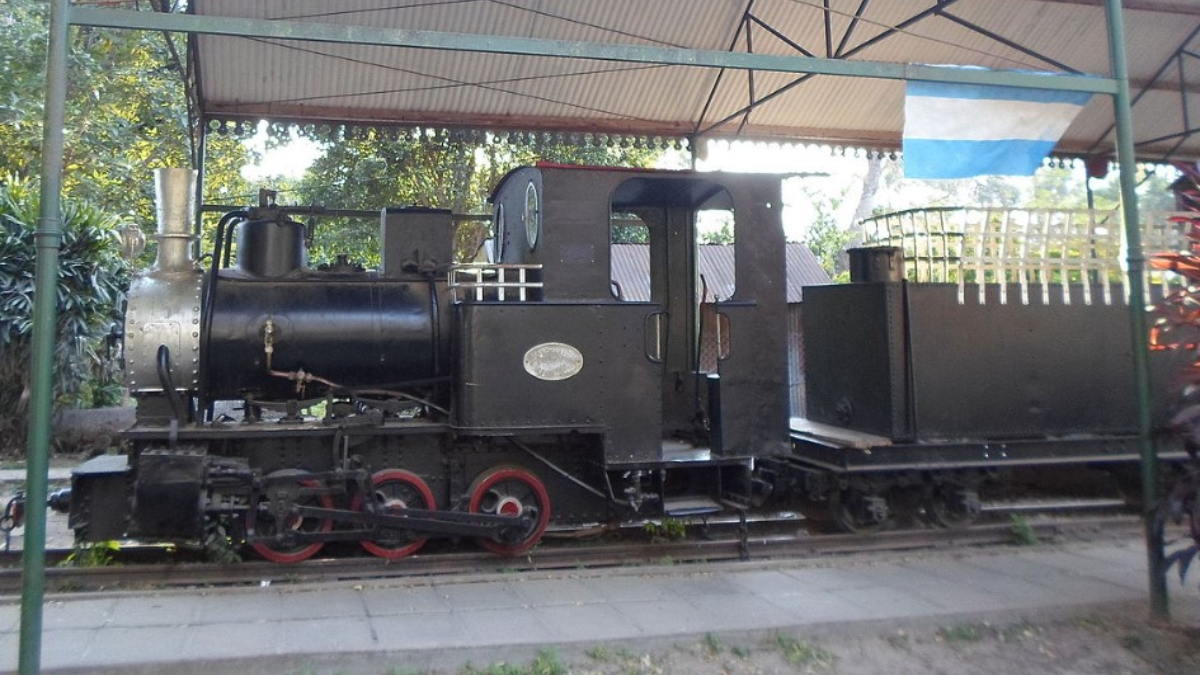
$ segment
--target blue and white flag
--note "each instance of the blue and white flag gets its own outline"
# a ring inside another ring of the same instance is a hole
[[[905,178],[952,179],[986,175],[1032,175],[1091,97],[1090,93],[1001,86],[910,81],[907,85],[903,146]]]

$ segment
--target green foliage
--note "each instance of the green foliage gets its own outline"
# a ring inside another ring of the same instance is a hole
[[[112,405],[112,394],[120,389],[114,374],[102,357],[103,339],[116,319],[129,282],[128,267],[120,255],[113,220],[89,204],[72,201],[63,202],[62,241],[59,258],[57,337],[54,353],[53,395],[58,406],[76,404]],[[29,379],[29,362],[32,346],[32,318],[36,257],[35,235],[39,211],[39,194],[35,183],[10,176],[0,187],[0,311],[0,408],[7,412],[0,419],[0,452],[24,447]]]
[[[543,649],[538,654],[534,661],[526,666],[514,665],[503,663],[495,664],[483,669],[479,669],[469,665],[462,669],[462,675],[566,675],[569,671],[559,660],[554,651],[550,649]]]
[[[153,221],[153,187],[148,170],[159,167],[187,165],[189,145],[182,79],[168,55],[164,33],[77,28],[71,32],[68,93],[65,112],[63,192],[87,201],[104,212],[128,215],[144,223]],[[43,137],[44,81],[48,3],[36,0],[0,0],[0,23],[4,24],[6,48],[0,51],[0,172],[30,177],[38,175]]]
[[[702,647],[706,654],[711,657],[718,655],[723,651],[723,647],[718,638],[713,633],[707,633],[702,640]]]
[[[616,244],[649,244],[649,228],[643,225],[619,224],[612,225],[611,236],[611,243]]]
[[[114,559],[115,553],[121,549],[117,541],[106,541],[87,544],[77,544],[72,552],[59,566],[66,567],[90,568],[111,566],[115,564]]]
[[[1021,201],[1021,191],[1014,182],[1006,177],[994,176],[986,176],[976,180],[971,191],[974,205],[1008,208],[1017,208]]]
[[[954,626],[942,627],[937,630],[937,638],[948,643],[976,642],[983,639],[985,631],[983,626],[976,624],[959,624]]]
[[[628,661],[634,660],[636,657],[624,647],[613,648],[603,645],[599,645],[588,650],[586,653],[591,659],[601,662]]]
[[[1029,546],[1035,545],[1039,543],[1038,537],[1027,519],[1018,514],[1010,514],[1010,528],[1015,541],[1018,545]]]
[[[839,228],[829,212],[819,212],[819,218],[810,225],[803,242],[815,255],[823,268],[836,282],[849,281],[849,273],[844,260],[846,249],[856,234],[852,231]]]
[[[183,76],[173,54],[183,55],[187,49],[182,35],[150,31],[74,28],[70,34],[67,101],[65,110],[63,192],[117,218],[139,224],[148,234],[154,229],[153,168],[191,166],[189,126]],[[4,32],[4,49],[0,49],[0,174],[31,178],[39,175],[43,134],[48,5],[44,0],[0,0],[0,25]],[[239,140],[220,135],[211,135],[205,155],[205,200],[223,204],[251,190],[239,173],[249,154]],[[143,11],[151,11],[150,3],[141,3]],[[143,262],[153,259],[150,251]]]
[[[663,518],[661,522],[649,521],[643,526],[643,530],[651,537],[652,541],[677,541],[686,538],[686,527],[683,521],[667,517]]]
[[[735,244],[734,225],[732,218],[726,219],[716,228],[699,232],[697,238],[699,244]]]
[[[209,521],[206,527],[207,535],[204,542],[205,556],[208,561],[220,564],[235,564],[242,561],[238,547],[227,532],[235,530],[227,523],[216,521]]]
[[[281,203],[314,204],[332,208],[374,210],[389,206],[415,205],[446,209],[465,214],[491,214],[486,198],[509,170],[541,161],[593,165],[648,166],[657,156],[654,151],[622,148],[582,148],[570,146],[514,147],[499,144],[475,142],[433,132],[422,136],[408,135],[393,139],[373,135],[326,144],[324,151],[302,179],[280,198]],[[378,265],[378,219],[363,220],[329,219],[318,223],[309,259],[315,264],[331,262],[341,253],[371,268]],[[461,224],[456,236],[456,249],[459,259],[471,258],[491,232],[484,223]]]
[[[833,654],[822,648],[806,641],[783,634],[776,634],[776,644],[787,661],[795,667],[812,666],[827,668],[831,666],[835,658]]]

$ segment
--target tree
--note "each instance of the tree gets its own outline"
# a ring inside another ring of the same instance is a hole
[[[486,200],[500,179],[513,168],[543,162],[601,165],[648,166],[658,154],[652,150],[625,148],[588,148],[560,145],[520,146],[458,138],[447,132],[432,132],[419,134],[409,133],[393,139],[372,135],[327,144],[325,150],[293,188],[281,196],[281,202],[318,205],[333,208],[374,210],[389,206],[414,205],[448,209],[456,213],[483,215],[491,214]],[[378,220],[358,221],[330,219],[318,225],[309,258],[314,262],[331,262],[339,253],[370,266],[378,265]],[[456,246],[460,260],[471,257],[491,231],[484,222],[472,222],[458,228]]]
[[[67,101],[65,110],[63,192],[70,198],[87,202],[94,208],[152,231],[154,222],[153,168],[192,166],[186,98],[180,66],[172,56],[183,52],[181,37],[155,32],[76,28],[70,34]],[[48,4],[41,0],[0,0],[0,24],[5,34],[5,48],[0,51],[0,174],[28,178],[38,176],[42,146]],[[250,188],[238,174],[248,155],[244,146],[233,137],[211,136],[206,157],[206,187],[209,196],[247,193]]]
[[[1021,202],[1021,191],[1013,181],[1005,177],[997,176],[985,176],[976,180],[971,190],[974,203],[981,206],[1005,208],[1017,208]]]
[[[102,358],[104,336],[118,316],[130,272],[120,257],[113,229],[121,222],[135,222],[148,232],[154,228],[152,168],[191,165],[187,108],[180,68],[174,57],[182,47],[166,42],[182,38],[151,32],[73,28],[70,35],[63,174],[63,241],[61,245],[54,392],[56,406],[116,403],[119,386],[112,364]],[[42,146],[48,4],[40,0],[0,0],[0,28],[4,30],[5,48],[0,51],[0,218],[0,405],[0,451],[23,446],[35,253],[33,235],[37,220],[37,188]],[[237,140],[218,136],[210,145],[207,160],[210,189],[247,191],[238,173],[247,151]]]
[[[848,281],[849,273],[844,253],[848,243],[855,237],[855,231],[838,227],[834,213],[837,207],[837,203],[814,202],[813,205],[817,212],[817,217],[809,226],[803,242],[815,255],[823,268],[836,282]]]
[[[64,155],[64,193],[109,213],[152,222],[153,190],[149,169],[161,166],[185,166],[189,165],[187,121],[180,74],[168,58],[164,34],[140,31],[117,31],[77,27],[71,35]],[[6,23],[7,47],[0,54],[0,171],[30,178],[38,172],[42,132],[48,3],[31,0],[0,0],[0,22]]]

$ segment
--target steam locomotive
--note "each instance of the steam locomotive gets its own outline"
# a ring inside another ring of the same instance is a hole
[[[219,531],[276,563],[304,561],[332,541],[354,541],[375,556],[393,559],[416,553],[429,537],[466,537],[501,555],[521,554],[537,544],[548,529],[655,516],[683,517],[749,509],[773,500],[819,506],[845,530],[876,528],[911,507],[942,525],[956,526],[977,516],[979,483],[1004,465],[1128,463],[1136,459],[1128,319],[1121,306],[960,304],[950,286],[909,284],[888,273],[859,275],[859,283],[807,288],[804,307],[807,417],[789,417],[788,326],[780,180],[769,176],[538,165],[513,171],[495,188],[491,262],[455,264],[453,213],[425,208],[385,208],[381,213],[379,270],[346,263],[312,269],[306,260],[306,229],[287,208],[268,203],[223,216],[207,270],[192,260],[193,175],[189,171],[159,170],[158,261],[130,287],[124,332],[126,383],[138,407],[126,454],[97,456],[73,471],[69,523],[82,541],[134,538],[202,541]],[[715,217],[734,233],[732,282],[718,287],[697,270],[697,229]],[[636,227],[649,245],[640,296],[614,280],[611,244],[616,227]],[[862,268],[894,266],[889,253],[867,252]]]

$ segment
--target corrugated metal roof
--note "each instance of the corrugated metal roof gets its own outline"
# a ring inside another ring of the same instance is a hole
[[[645,244],[614,244],[611,248],[611,270],[613,279],[620,285],[622,298],[631,301],[649,301],[651,297],[649,247]],[[734,245],[706,244],[698,246],[700,272],[703,276],[708,289],[708,299],[712,300],[714,296],[722,300],[730,298],[735,290],[735,264]],[[786,246],[787,303],[802,302],[803,286],[830,284],[831,280],[814,255],[804,244],[789,242]]]
[[[219,118],[321,119],[386,124],[419,124],[496,129],[545,129],[647,135],[688,135],[834,141],[881,148],[898,147],[902,124],[903,86],[900,82],[817,76],[795,85],[795,75],[755,72],[752,100],[760,102],[748,116],[736,114],[752,101],[748,73],[687,67],[228,37],[200,36],[193,42],[204,115]],[[529,37],[627,45],[798,55],[797,46],[811,53],[893,63],[945,63],[1016,69],[1108,73],[1108,48],[1101,0],[957,0],[916,21],[911,20],[937,4],[929,0],[829,0],[829,41],[822,0],[503,0],[255,0],[191,0],[192,12],[209,15],[460,33],[481,36]],[[1200,135],[1185,137],[1185,116],[1200,113],[1200,4],[1192,0],[1124,0],[1127,49],[1134,92],[1147,88],[1134,107],[1135,134],[1144,159],[1200,158]],[[1058,150],[1080,155],[1112,147],[1112,104],[1107,96],[1097,96],[1069,129]]]

